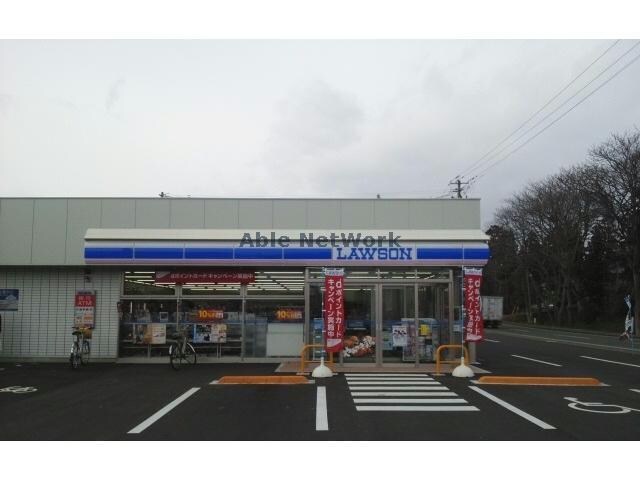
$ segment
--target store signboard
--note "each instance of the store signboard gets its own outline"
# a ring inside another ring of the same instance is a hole
[[[197,320],[201,322],[212,322],[219,321],[224,319],[224,311],[216,309],[200,309],[197,313]]]
[[[95,328],[96,292],[92,290],[77,290],[75,297],[75,303],[74,326],[77,328]]]
[[[326,352],[339,352],[343,347],[344,326],[345,322],[344,307],[344,269],[327,269],[325,271],[325,283],[324,302],[326,333]]]
[[[19,289],[0,289],[0,311],[18,311],[19,295]]]
[[[482,277],[482,270],[477,268],[464,268],[464,290],[466,318],[467,320],[465,328],[465,341],[470,342],[476,342],[484,339],[484,333],[480,292]]]
[[[276,321],[302,321],[303,317],[303,310],[300,308],[281,308],[276,311]]]
[[[213,271],[156,271],[155,283],[159,284],[166,283],[174,283],[183,284],[187,283],[206,284],[229,283],[239,283],[246,284],[255,282],[255,272]]]

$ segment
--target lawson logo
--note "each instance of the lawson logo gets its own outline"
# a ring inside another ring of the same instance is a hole
[[[364,260],[378,260],[382,261],[389,260],[413,260],[413,248],[403,247],[396,248],[394,247],[352,247],[348,248],[340,247],[335,247],[333,253],[333,260],[355,261]]]

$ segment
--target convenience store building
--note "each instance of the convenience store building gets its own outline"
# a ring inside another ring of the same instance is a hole
[[[238,199],[144,198],[0,198],[0,360],[66,360],[72,340],[71,332],[81,296],[91,294],[92,359],[107,361],[143,360],[167,355],[167,341],[180,329],[188,333],[203,361],[274,361],[298,356],[303,345],[322,340],[323,267],[340,267],[345,269],[345,362],[393,363],[431,361],[437,345],[460,342],[460,266],[483,266],[489,257],[486,235],[481,231],[479,199]]]

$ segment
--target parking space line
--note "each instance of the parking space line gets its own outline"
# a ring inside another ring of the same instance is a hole
[[[630,389],[630,391],[637,392],[635,393],[640,393],[640,389]]]
[[[556,429],[555,427],[540,420],[535,417],[508,403],[483,390],[478,387],[470,386],[469,388],[473,390],[516,414],[540,427],[544,429]]]
[[[326,396],[326,387],[321,386],[317,388],[316,422],[316,431],[329,431],[328,422],[328,416]]]
[[[531,361],[549,365],[558,367],[562,367],[562,365],[557,364],[540,360],[535,359],[518,355],[513,354],[510,356],[514,357]]]
[[[189,390],[173,401],[161,409],[150,417],[128,432],[128,434],[136,434],[140,433],[161,418],[198,391],[201,389],[198,387],[194,387]]]
[[[586,336],[574,335],[570,335],[556,334],[556,336],[560,337],[571,338],[590,339],[591,337]]]
[[[579,356],[582,358],[594,360],[603,362],[616,364],[633,367],[640,368],[640,365],[621,362],[608,360],[594,357],[586,356]]]
[[[485,341],[493,343],[500,343],[500,341],[486,338],[484,338],[484,342]]]

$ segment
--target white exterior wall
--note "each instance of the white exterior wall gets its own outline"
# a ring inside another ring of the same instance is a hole
[[[97,291],[96,302],[96,324],[91,342],[91,360],[117,358],[118,338],[118,326],[117,303],[120,297],[121,281],[121,274],[118,270],[92,267],[88,276],[91,281],[87,282],[84,268],[4,268],[0,267],[0,288],[12,288],[19,289],[19,306],[17,312],[1,311],[2,323],[0,359],[7,358],[38,359],[67,359],[73,339],[72,334],[75,294],[77,290],[88,289]]]

